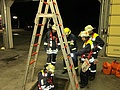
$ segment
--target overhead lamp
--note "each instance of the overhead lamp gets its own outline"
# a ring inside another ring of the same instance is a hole
[[[13,16],[13,19],[17,19],[18,17],[17,16]]]

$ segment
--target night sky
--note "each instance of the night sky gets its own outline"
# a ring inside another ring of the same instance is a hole
[[[61,0],[57,0],[58,5],[61,16],[63,20],[64,27],[68,27],[72,30],[77,31],[83,30],[83,29],[86,25],[90,24],[95,27],[97,28],[98,26],[99,21],[100,3],[99,4],[98,0],[63,0],[65,1]],[[30,22],[34,23],[34,19],[36,15],[38,8],[39,2],[21,2],[19,3],[14,3],[11,8],[12,15],[17,15],[19,17],[20,21],[20,25],[22,25],[19,27],[23,27],[24,26],[26,22]]]

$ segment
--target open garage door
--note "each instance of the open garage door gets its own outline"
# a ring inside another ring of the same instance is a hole
[[[106,54],[107,56],[120,57],[120,0],[111,0],[110,5],[110,9],[109,20],[108,24],[109,22],[108,30],[107,43],[106,50]]]

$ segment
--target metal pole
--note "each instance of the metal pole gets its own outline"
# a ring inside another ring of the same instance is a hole
[[[9,47],[8,42],[8,33],[7,28],[8,30],[7,23],[6,11],[6,7],[5,0],[2,0],[2,7],[3,5],[2,10],[2,25],[3,29],[2,27],[3,33],[3,37],[4,47],[7,48]]]
[[[13,40],[12,33],[12,29],[11,25],[12,27],[11,22],[11,17],[10,8],[14,1],[9,0],[9,1],[6,2],[6,7],[7,13],[6,11],[7,15],[6,14],[7,18],[7,25],[8,29],[7,27],[8,35],[8,40],[9,48],[13,48]]]
[[[109,11],[110,1],[108,0],[102,0],[101,3],[100,16],[99,23],[99,27],[98,31],[100,36],[104,41],[105,43],[107,40],[107,35],[108,23],[109,15]],[[106,42],[102,50],[100,51],[99,56],[106,56],[106,47],[105,49],[106,45]]]
[[[8,1],[2,0],[1,2],[2,10],[1,8],[2,14],[2,27],[3,35],[3,39],[4,47],[8,49],[9,48],[13,48],[13,44],[12,31],[11,24],[11,20],[10,7],[14,1]]]

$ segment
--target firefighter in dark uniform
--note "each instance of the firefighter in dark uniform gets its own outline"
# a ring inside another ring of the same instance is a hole
[[[50,65],[48,64],[52,64],[55,65],[56,63],[56,57],[59,47],[60,49],[60,44],[58,38],[56,27],[55,23],[53,26],[52,24],[52,30],[49,30],[46,34],[44,38],[44,48],[47,54],[47,62],[45,66]]]
[[[85,31],[88,31],[90,38],[91,41],[92,39],[94,46],[94,48],[92,52],[93,54],[93,56],[95,59],[94,63],[91,65],[90,71],[89,80],[91,81],[95,79],[96,71],[96,65],[98,62],[98,58],[97,60],[98,54],[98,52],[102,49],[104,45],[104,41],[100,38],[98,34],[92,31],[96,28],[94,28],[90,25],[88,25],[85,27]]]
[[[70,52],[73,53],[77,52],[78,46],[77,45],[76,38],[74,34],[72,34],[70,29],[66,27],[65,29],[64,27],[64,31],[66,35],[68,44],[70,49]],[[72,57],[74,65],[75,70],[77,75],[78,75],[78,59],[75,55],[74,57]],[[64,60],[63,58],[63,62],[64,68],[63,67],[64,71],[61,73],[64,74],[68,71],[67,70],[66,65]]]
[[[86,59],[86,57],[87,59],[89,55],[89,59],[88,60],[90,64],[94,63],[94,56],[93,58],[91,52],[94,47],[93,42],[88,38],[90,38],[88,32],[84,31],[81,31],[79,35],[82,39],[84,43],[83,44],[83,48],[79,50],[81,51],[75,53],[71,53],[70,55],[71,57],[75,55],[78,56],[82,57],[80,58],[82,65]],[[83,88],[87,86],[88,84],[89,70],[88,68],[85,73],[84,71],[83,73],[82,67],[80,70],[80,87]]]
[[[51,64],[50,64],[38,73],[38,90],[55,90],[55,88],[53,80],[54,74],[55,66]]]

